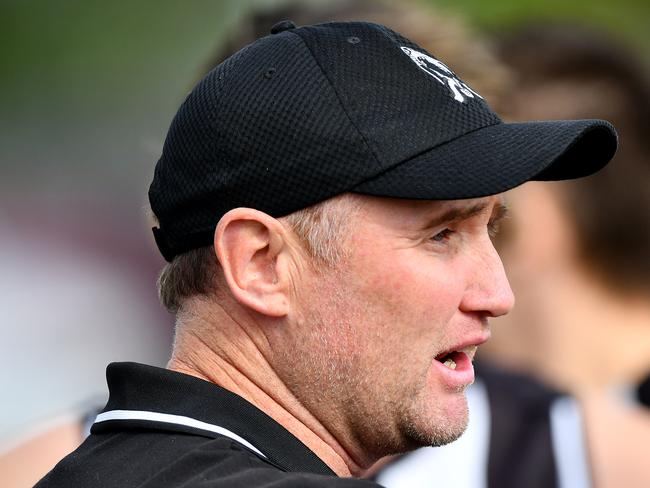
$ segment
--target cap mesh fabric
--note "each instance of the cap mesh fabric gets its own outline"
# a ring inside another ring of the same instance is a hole
[[[251,46],[210,73],[189,95],[172,123],[150,192],[153,209],[172,244],[176,237],[213,228],[220,217],[230,209],[242,206],[260,209],[274,215],[282,215],[346,190],[369,173],[376,173],[377,162],[350,121],[343,117],[336,95],[300,38],[285,33]]]
[[[439,63],[411,41],[383,26],[360,22],[322,24],[285,30],[252,43],[210,72],[187,97],[173,120],[149,192],[152,209],[160,223],[153,233],[165,259],[193,248],[210,244],[216,223],[230,209],[248,206],[279,217],[347,191],[395,197],[436,199],[473,197],[497,193],[535,176],[572,148],[571,155],[579,164],[564,170],[555,165],[542,176],[554,179],[586,175],[602,167],[617,148],[615,130],[606,122],[596,121],[519,125],[503,124],[479,95],[456,98],[451,86],[460,82],[451,71],[440,77],[422,68],[402,48],[418,51],[418,62]],[[600,127],[602,140],[582,137],[589,127]]]
[[[346,111],[386,169],[433,147],[471,131],[501,121],[480,97],[470,98],[461,103],[455,100],[451,91],[423,71],[400,49],[402,45],[422,52],[426,51],[400,35],[385,27],[364,23],[351,23],[303,27],[298,33],[306,42],[339,96]],[[359,42],[351,43],[347,40],[356,36]]]

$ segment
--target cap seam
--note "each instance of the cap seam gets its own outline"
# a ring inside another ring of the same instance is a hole
[[[394,164],[380,172],[360,182],[355,183],[354,185],[347,190],[352,192],[358,186],[378,178],[402,164],[405,164],[414,159],[428,152],[442,147],[458,139],[486,128],[495,126],[504,123],[500,120],[495,121],[497,122],[479,127],[452,138],[441,143],[423,150],[406,159],[400,161]]]
[[[361,138],[367,149],[373,157],[379,168],[382,169],[382,163],[365,136],[359,128],[346,109],[345,105],[342,100],[338,91],[316,56],[310,47],[300,34],[292,30],[289,33],[297,36],[307,49],[317,65],[322,74],[327,81],[330,87],[334,93],[344,114]]]
[[[232,77],[232,73],[238,65],[242,63],[242,58],[247,55],[251,45],[247,45],[229,57],[224,60],[221,64],[210,70],[215,72],[220,69],[223,71],[221,80],[221,86],[219,92],[220,97],[210,97],[211,105],[213,109],[209,111],[209,121],[211,129],[219,129],[219,118],[218,113],[223,104],[222,99],[225,92],[233,90],[228,80]],[[215,137],[209,139],[208,143],[210,148],[214,149],[217,145],[218,139]],[[224,68],[230,63],[227,70]]]

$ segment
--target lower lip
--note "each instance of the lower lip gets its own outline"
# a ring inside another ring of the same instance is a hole
[[[459,352],[453,355],[453,358],[456,364],[456,369],[450,369],[441,362],[434,359],[434,363],[438,370],[443,383],[450,389],[456,389],[470,385],[474,380],[474,371],[472,362],[468,356],[464,352]]]

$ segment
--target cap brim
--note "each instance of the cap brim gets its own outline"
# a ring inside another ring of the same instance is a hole
[[[503,192],[530,180],[556,180],[571,179],[590,175],[605,166],[613,157],[617,147],[617,133],[609,122],[601,120],[573,120],[569,121],[551,121],[499,124],[476,130],[416,156],[354,187],[351,191],[371,195],[402,198],[439,200],[483,197]]]

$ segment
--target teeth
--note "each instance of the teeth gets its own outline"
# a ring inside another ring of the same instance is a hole
[[[443,363],[446,367],[447,367],[453,370],[457,369],[456,368],[456,364],[454,360],[450,358]]]

